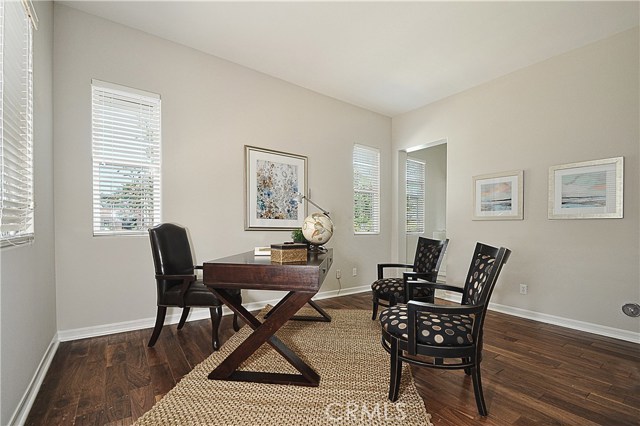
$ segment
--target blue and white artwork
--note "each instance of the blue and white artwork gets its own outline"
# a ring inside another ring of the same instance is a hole
[[[513,171],[496,173],[477,176],[474,177],[474,220],[523,220],[522,188],[523,174],[523,170],[515,170]]]
[[[597,160],[553,166],[549,170],[549,195],[548,218],[553,219],[583,219],[606,218],[623,218],[623,170],[624,162],[623,157],[615,157],[610,159]]]
[[[245,180],[246,189],[245,194],[245,230],[272,229],[300,229],[306,214],[305,204],[297,204],[298,194],[305,194],[307,189],[306,180],[307,157],[255,147],[245,146],[246,175]]]
[[[295,195],[299,192],[298,171],[297,165],[261,160],[257,160],[256,167],[256,219],[296,220],[298,217],[298,203],[294,201]]]
[[[501,182],[497,183],[481,184],[481,212],[489,212],[508,211],[512,210],[513,192],[512,183],[510,182]]]
[[[570,174],[562,176],[561,189],[561,202],[562,208],[580,208],[605,207],[607,203],[607,175],[606,171],[596,171],[594,172]]]

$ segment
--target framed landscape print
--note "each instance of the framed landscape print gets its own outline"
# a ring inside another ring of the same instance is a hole
[[[549,194],[548,215],[549,219],[581,219],[604,218],[623,218],[623,156],[606,159],[554,166],[549,169]]]
[[[516,170],[514,171],[475,176],[473,178],[473,192],[474,196],[473,205],[473,220],[523,220],[523,170]]]
[[[300,228],[306,216],[305,205],[294,200],[297,193],[306,194],[307,176],[307,157],[245,145],[245,230],[279,230]]]

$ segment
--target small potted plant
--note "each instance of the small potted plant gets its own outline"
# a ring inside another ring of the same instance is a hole
[[[291,233],[291,237],[293,242],[296,243],[307,243],[307,241],[304,236],[301,228],[297,228],[299,229],[294,229]]]

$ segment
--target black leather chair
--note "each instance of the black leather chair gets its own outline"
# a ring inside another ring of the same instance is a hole
[[[154,329],[148,344],[149,348],[154,346],[162,330],[166,314],[167,307],[179,307],[184,308],[177,328],[181,330],[185,323],[191,307],[209,307],[212,324],[212,345],[214,350],[218,350],[220,346],[218,331],[222,314],[222,302],[195,276],[195,269],[201,269],[201,266],[194,266],[190,242],[186,229],[176,224],[166,223],[149,229],[149,233],[155,269],[155,275],[157,286],[157,315]],[[237,331],[239,327],[236,314],[234,314],[233,328]],[[241,302],[241,292],[237,289],[236,294]]]
[[[424,301],[433,302],[434,292],[429,288],[423,288],[418,284],[424,280],[435,283],[449,240],[435,240],[423,237],[419,237],[413,264],[389,263],[382,263],[377,265],[378,278],[372,285],[372,299],[373,305],[372,320],[376,319],[379,305],[386,306],[392,306],[398,303],[402,303],[408,300],[405,295],[404,277],[384,277],[384,268],[412,268],[412,273],[406,278],[415,282],[412,288],[415,292],[412,296]]]
[[[434,289],[442,289],[462,293],[461,305],[438,305],[410,300],[406,305],[400,304],[388,308],[379,314],[382,327],[382,345],[386,351],[390,353],[391,361],[389,396],[390,401],[396,401],[398,397],[402,370],[402,362],[425,367],[447,369],[463,369],[467,375],[471,375],[479,414],[484,417],[488,414],[482,391],[480,364],[482,359],[483,325],[489,300],[501,270],[510,255],[510,250],[477,243],[466,280],[464,288],[434,283],[428,284]]]

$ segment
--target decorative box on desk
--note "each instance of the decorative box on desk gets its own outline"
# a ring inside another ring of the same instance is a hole
[[[286,243],[282,244],[271,244],[271,261],[279,263],[306,263],[307,259],[307,245],[302,243]]]

